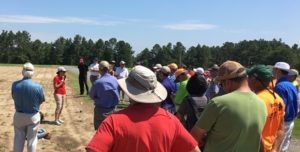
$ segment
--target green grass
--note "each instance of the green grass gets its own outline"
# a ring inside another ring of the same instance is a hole
[[[74,91],[79,95],[80,93],[80,89],[78,79],[78,75],[70,71],[70,72],[67,73],[67,76],[68,82],[73,90]],[[125,108],[128,107],[128,102],[119,102],[119,104],[117,106],[117,110],[120,110]],[[83,101],[86,102],[93,102],[91,98],[88,96],[84,95],[82,98]],[[90,89],[92,85],[88,79],[88,83],[89,89]]]
[[[295,122],[295,126],[293,130],[293,137],[299,139],[300,139],[300,120],[298,119],[296,119]]]

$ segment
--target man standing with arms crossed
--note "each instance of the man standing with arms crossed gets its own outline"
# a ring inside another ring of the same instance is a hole
[[[34,73],[34,67],[31,63],[27,62],[23,66],[22,74],[24,79],[16,81],[12,84],[12,97],[14,101],[16,110],[13,123],[14,127],[15,134],[14,139],[14,152],[22,152],[24,147],[25,140],[27,139],[27,152],[35,152],[38,140],[37,137],[38,128],[40,121],[40,117],[39,110],[41,103],[45,101],[42,85],[35,83],[31,79]]]

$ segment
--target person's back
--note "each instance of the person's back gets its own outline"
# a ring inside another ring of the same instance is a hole
[[[208,125],[211,123],[203,122],[201,121],[202,117],[199,118],[201,119],[197,122],[196,126],[200,127],[206,130],[211,127],[214,127],[211,130],[206,143],[205,151],[220,151],[224,152],[239,151],[248,152],[259,151],[260,140],[261,132],[264,126],[266,115],[266,111],[264,103],[252,92],[242,92],[234,91],[234,92],[212,99],[207,106],[207,108],[211,106],[210,111],[206,110],[203,113],[204,116],[210,116],[213,121],[217,116],[217,120],[214,126]]]
[[[275,95],[272,94],[267,90],[264,90],[257,93],[257,95],[263,100],[266,105],[268,111],[268,115],[262,134],[263,142],[266,149],[272,149],[272,147],[277,135],[277,133],[279,129],[284,116],[284,106],[285,108],[283,101],[279,95],[275,93],[273,94]]]
[[[97,134],[107,130],[112,131],[111,129],[113,128],[112,136],[103,136],[96,138],[98,142],[92,142],[86,147],[93,147],[99,151],[126,152],[151,152],[156,151],[163,152],[176,151],[180,152],[185,151],[192,151],[197,144],[195,140],[193,144],[187,144],[188,141],[185,141],[180,135],[184,129],[176,117],[162,109],[157,106],[150,105],[144,104],[137,104],[139,105],[134,105],[126,109],[111,115],[104,121],[94,138],[97,137]],[[115,143],[112,145],[112,149],[106,149],[107,147],[106,142],[110,142],[112,139]],[[185,136],[190,136],[187,131]],[[137,114],[142,113],[144,114]]]
[[[39,107],[40,105],[44,99],[43,93],[42,86],[38,84],[33,82],[32,79],[23,79],[13,83],[12,88],[12,96],[15,101],[23,101],[21,102],[15,102],[15,104],[16,110],[25,113],[36,113],[39,111]]]

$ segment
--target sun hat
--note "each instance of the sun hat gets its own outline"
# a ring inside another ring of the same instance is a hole
[[[284,62],[276,62],[276,64],[272,67],[275,68],[289,72],[290,70],[290,65],[288,63]]]
[[[157,80],[155,73],[153,72],[149,69],[143,66],[139,65],[136,65],[132,70],[127,78],[123,78],[118,80],[119,85],[124,92],[128,95],[128,97],[136,102],[143,103],[158,103],[164,100],[167,96],[167,92],[166,90]]]
[[[288,76],[298,76],[299,74],[298,70],[294,69],[291,69],[288,74]]]
[[[272,80],[273,75],[272,72],[272,71],[268,66],[259,64],[260,65],[257,65],[249,69],[247,69],[247,74],[250,76],[254,76],[254,77],[259,79],[262,80]]]
[[[178,67],[176,63],[172,63],[167,66],[172,70],[177,70],[178,68]]]
[[[158,63],[159,64],[157,64],[152,68],[155,69],[161,69],[162,67],[162,65]]]
[[[115,60],[113,60],[109,63],[114,64],[116,63]]]
[[[195,69],[192,70],[199,75],[203,75],[204,73],[204,69],[201,67],[199,67]]]
[[[240,76],[242,76],[246,74],[246,70],[245,69],[240,63],[233,61],[228,60],[228,61],[225,62],[220,66],[218,74],[218,79],[220,80],[224,80],[229,79],[236,78]]]
[[[109,63],[106,61],[101,61],[99,64],[99,69],[101,69],[105,68],[109,69]]]
[[[57,69],[57,73],[60,72],[66,72],[67,71],[63,66],[59,66]]]
[[[161,67],[159,71],[165,74],[170,74],[171,72],[170,68],[167,66],[162,66],[162,69]]]
[[[126,62],[122,60],[121,62],[120,60],[120,65],[122,65],[126,64]]]

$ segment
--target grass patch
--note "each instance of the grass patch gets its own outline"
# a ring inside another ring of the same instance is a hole
[[[69,83],[70,85],[74,92],[75,91],[79,96],[80,92],[80,89],[78,75],[72,72],[70,71],[72,70],[69,71],[66,73],[68,81],[68,85]],[[92,101],[90,97],[87,94],[86,96],[86,91],[85,94],[83,97],[83,101],[87,102]],[[90,89],[92,85],[91,84],[89,80],[87,80],[87,81],[89,88]]]
[[[300,139],[300,120],[296,118],[295,121],[295,125],[293,131],[293,137],[299,139]]]

